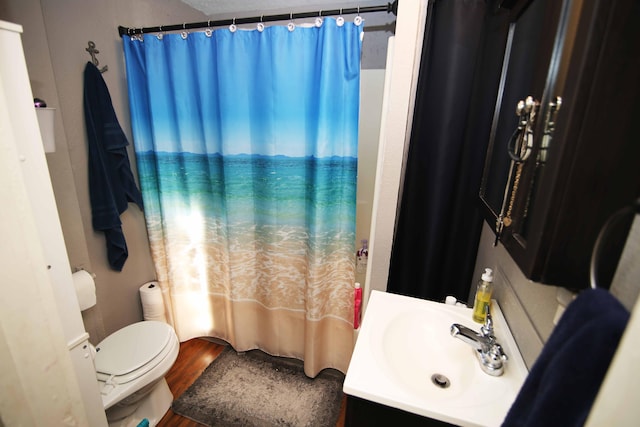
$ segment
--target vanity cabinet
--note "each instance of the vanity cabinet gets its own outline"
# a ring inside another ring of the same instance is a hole
[[[504,40],[504,55],[480,193],[485,218],[496,233],[496,242],[501,242],[527,278],[543,283],[577,289],[588,287],[591,252],[601,227],[614,212],[632,203],[640,194],[640,138],[636,129],[640,112],[640,2],[633,0],[602,1],[560,0],[505,1],[499,7],[510,9],[508,28]],[[619,253],[608,253],[615,265]]]
[[[392,426],[415,427],[453,427],[453,425],[448,423],[414,414],[398,409],[390,407],[352,396],[347,396],[347,402],[345,420],[345,427],[385,427]]]

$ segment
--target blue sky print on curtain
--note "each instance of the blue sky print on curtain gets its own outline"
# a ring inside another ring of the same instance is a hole
[[[134,142],[150,240],[159,281],[170,288],[170,294],[193,293],[220,295],[235,301],[256,301],[264,307],[306,312],[307,319],[335,318],[351,323],[354,270],[359,81],[362,27],[346,22],[342,27],[329,17],[321,27],[298,27],[292,32],[282,26],[232,32],[227,29],[187,34],[144,35],[144,42],[123,37],[125,51]],[[189,329],[180,311],[193,309],[173,305],[173,318],[182,339],[204,332]]]

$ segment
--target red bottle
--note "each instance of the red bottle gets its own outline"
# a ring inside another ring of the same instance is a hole
[[[362,295],[362,291],[360,283],[356,282],[354,292],[354,329],[358,329],[360,325],[361,315]]]

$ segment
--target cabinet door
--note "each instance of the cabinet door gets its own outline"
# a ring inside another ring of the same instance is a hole
[[[480,194],[488,222],[496,229],[496,241],[500,240],[527,277],[535,281],[578,289],[588,286],[590,253],[600,228],[612,212],[631,202],[639,195],[640,179],[637,166],[633,166],[627,156],[637,157],[640,144],[633,143],[632,117],[637,116],[638,108],[624,92],[637,90],[638,56],[638,5],[631,0],[613,2],[568,0],[534,0],[514,20],[511,26],[498,99]],[[534,102],[535,119],[522,126],[529,118],[516,116],[516,104],[530,96]],[[517,148],[510,157],[507,150],[510,145]]]
[[[513,205],[509,206],[511,195],[519,192],[512,193],[515,166],[509,156],[508,145],[519,124],[519,118],[515,113],[519,101],[531,96],[538,100],[542,97],[550,63],[555,33],[554,29],[557,25],[557,7],[561,2],[550,0],[536,0],[513,12],[505,51],[501,81],[497,100],[480,195],[493,221],[504,221],[504,217],[508,215],[518,223],[517,215],[512,215]],[[497,233],[504,227],[496,225]],[[507,232],[513,231],[510,223]],[[527,166],[533,163],[529,161],[523,165]],[[541,32],[541,27],[547,30]]]

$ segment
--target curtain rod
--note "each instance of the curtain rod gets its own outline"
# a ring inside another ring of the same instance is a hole
[[[326,10],[285,14],[269,15],[258,16],[243,18],[236,18],[221,20],[208,21],[151,27],[137,28],[132,28],[121,26],[118,27],[119,36],[168,31],[172,31],[193,29],[214,27],[227,26],[233,24],[237,25],[264,22],[284,21],[292,19],[320,17],[348,14],[359,14],[377,12],[385,12],[397,15],[398,0],[394,0],[393,2],[386,5]]]

